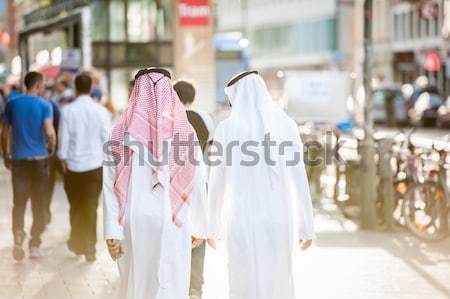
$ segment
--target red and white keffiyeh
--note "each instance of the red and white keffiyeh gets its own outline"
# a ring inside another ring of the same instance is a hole
[[[178,140],[184,142],[193,141],[198,143],[194,130],[188,121],[185,109],[174,90],[170,79],[159,73],[149,73],[139,77],[136,81],[128,106],[112,130],[111,140],[113,156],[116,163],[116,174],[114,189],[119,202],[119,222],[123,225],[128,192],[128,187],[131,175],[131,158],[134,151],[124,144],[125,133],[140,143],[150,152],[154,160],[159,161],[163,160],[163,145],[165,141],[174,139],[176,135]],[[174,155],[173,146],[169,145],[169,154],[170,186],[165,186],[162,177],[162,166],[152,165],[157,174],[159,184],[164,188],[169,188],[172,208],[172,221],[178,226],[182,225],[177,216],[179,212],[189,202],[189,197],[193,189],[195,170],[195,166],[189,158],[190,151],[187,145],[177,147],[177,160],[184,163],[176,163]],[[195,145],[193,153],[197,150]]]

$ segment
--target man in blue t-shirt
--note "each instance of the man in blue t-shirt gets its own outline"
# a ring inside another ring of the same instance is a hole
[[[24,79],[26,94],[8,101],[5,109],[4,118],[5,124],[2,131],[3,150],[5,166],[12,171],[13,198],[12,229],[14,236],[14,242],[13,257],[17,260],[22,260],[24,256],[23,242],[25,238],[24,225],[24,217],[28,199],[31,198],[32,204],[33,223],[31,229],[29,246],[31,258],[39,258],[42,254],[40,248],[41,241],[40,237],[45,228],[46,210],[45,206],[49,183],[49,166],[48,157],[55,152],[56,137],[52,117],[52,108],[49,102],[39,96],[44,91],[44,80],[42,74],[35,72],[29,72]]]

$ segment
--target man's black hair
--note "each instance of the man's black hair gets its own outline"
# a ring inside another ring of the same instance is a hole
[[[67,80],[63,80],[59,82],[61,83],[59,84],[61,84],[67,88],[68,88],[70,84],[69,83]]]
[[[191,104],[194,102],[195,98],[196,92],[195,88],[192,83],[191,83],[187,81],[181,80],[177,82],[176,82],[173,87],[177,94],[181,102],[186,105],[187,104]]]
[[[75,89],[78,94],[90,94],[92,89],[93,80],[92,80],[91,76],[85,73],[83,73],[78,75],[77,75],[75,79]]]
[[[31,89],[39,83],[43,81],[44,79],[43,75],[41,73],[32,71],[27,73],[24,79],[24,83],[27,90]]]

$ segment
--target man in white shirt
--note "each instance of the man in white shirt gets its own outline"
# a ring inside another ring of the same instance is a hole
[[[86,74],[80,74],[75,78],[76,99],[62,110],[59,132],[59,141],[58,156],[61,161],[64,174],[64,186],[70,205],[70,216],[71,232],[67,247],[78,255],[85,255],[86,261],[95,261],[96,230],[98,199],[102,189],[102,178],[103,144],[108,140],[111,123],[111,118],[106,108],[93,100],[90,96],[92,85],[92,78]]]

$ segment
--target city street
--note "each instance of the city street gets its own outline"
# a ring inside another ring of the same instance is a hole
[[[450,299],[450,0],[0,0],[0,299],[327,299]],[[207,246],[203,269],[203,250],[194,251],[193,268],[189,269],[190,244],[202,245],[196,237],[216,239],[217,249]],[[55,187],[48,222],[49,182]],[[291,254],[293,223],[298,225],[293,258]],[[189,271],[192,276],[192,298],[186,298]],[[47,158],[58,171],[55,185]],[[224,225],[229,227],[226,235],[230,243],[219,238]],[[210,161],[206,166],[191,158],[200,156]],[[202,298],[197,297],[205,271]],[[114,260],[120,259],[122,277]],[[127,224],[124,231],[118,222]]]
[[[446,138],[450,135],[450,130],[446,129],[434,128],[428,128],[418,127],[414,133],[413,131],[412,138],[412,142],[417,146],[427,147],[429,148],[433,142],[437,145],[441,145],[445,142],[449,142]],[[376,127],[376,129],[379,134],[389,137],[393,137],[397,134],[401,132],[407,134],[411,129],[410,127],[402,128],[392,128],[381,126]]]
[[[407,299],[422,299],[426,298],[441,299],[450,298],[450,240],[433,244],[423,244],[406,232],[384,233],[358,231],[354,223],[340,217],[331,205],[324,204],[316,207],[317,242],[308,252],[298,254],[295,280],[297,287],[298,298],[332,298],[373,299],[384,298]],[[0,173],[1,194],[0,203],[0,299],[27,298],[41,299],[96,298],[111,298],[117,289],[118,273],[114,263],[110,259],[101,240],[101,221],[99,221],[99,236],[97,262],[90,264],[71,254],[66,248],[65,243],[69,232],[68,217],[68,205],[61,184],[58,183],[53,205],[53,221],[44,236],[44,245],[45,257],[39,260],[26,259],[20,263],[15,262],[11,255],[12,239],[10,229],[11,190],[9,173],[2,167]],[[223,244],[219,244],[219,251],[209,250],[207,257],[205,292],[204,299],[226,299],[227,285]],[[30,210],[25,224],[30,225]]]

